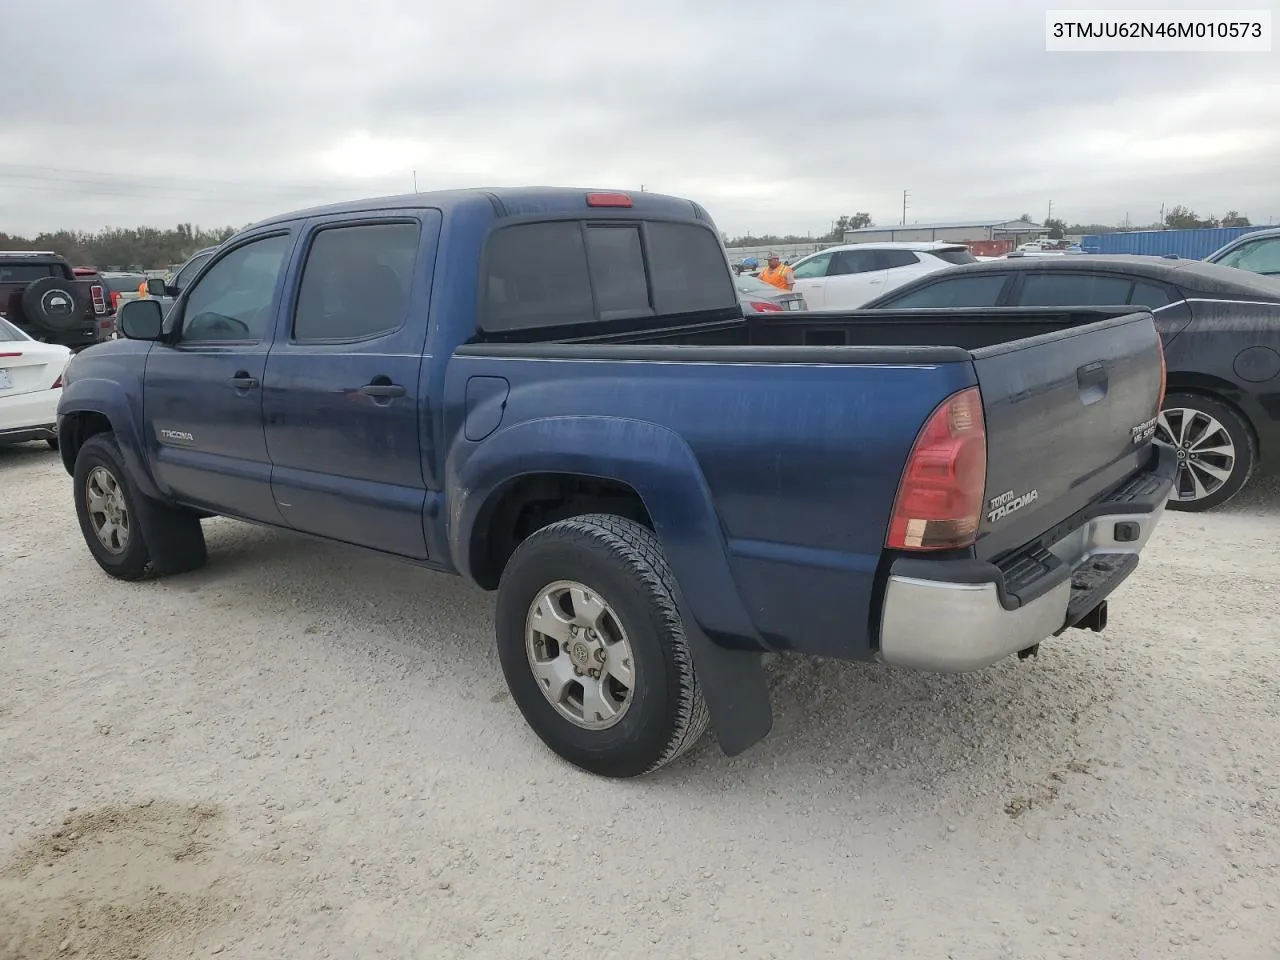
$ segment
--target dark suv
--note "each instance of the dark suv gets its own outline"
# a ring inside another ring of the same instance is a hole
[[[36,340],[63,345],[77,351],[109,337],[113,326],[106,289],[99,278],[80,279],[66,259],[50,251],[0,251],[0,315]]]

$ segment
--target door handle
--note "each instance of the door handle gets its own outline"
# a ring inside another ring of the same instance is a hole
[[[246,390],[256,388],[260,386],[259,380],[249,375],[247,371],[238,371],[235,375],[228,380],[229,385],[238,390]]]
[[[373,382],[359,388],[359,392],[364,395],[376,398],[385,398],[402,397],[407,392],[404,386],[392,383]]]

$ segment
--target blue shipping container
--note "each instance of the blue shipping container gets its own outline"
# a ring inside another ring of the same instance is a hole
[[[1120,232],[1084,236],[1080,244],[1086,253],[1113,254],[1134,254],[1156,256],[1175,256],[1188,259],[1201,260],[1237,237],[1266,227],[1252,226],[1177,230]]]

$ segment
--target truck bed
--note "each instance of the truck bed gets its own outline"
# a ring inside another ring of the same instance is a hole
[[[557,341],[563,343],[734,346],[766,346],[957,347],[963,350],[978,350],[1134,313],[1132,308],[1120,306],[1105,308],[958,308],[858,311],[815,311],[798,314],[755,314],[731,320],[715,320],[636,332],[597,332]]]
[[[1004,308],[826,312],[707,318],[679,325],[638,330],[596,329],[574,336],[524,343],[470,344],[459,349],[461,356],[561,361],[585,361],[589,367],[627,363],[625,377],[638,375],[637,363],[751,366],[758,371],[742,382],[732,377],[723,387],[736,396],[727,400],[747,417],[753,404],[764,404],[755,416],[773,415],[767,396],[776,389],[788,390],[789,403],[816,403],[824,396],[828,417],[847,417],[851,436],[860,436],[862,404],[869,404],[879,417],[901,418],[905,413],[904,396],[898,388],[872,387],[872,368],[962,368],[981,391],[987,434],[987,486],[974,555],[985,560],[1004,556],[1065,521],[1142,468],[1150,453],[1143,430],[1154,425],[1152,403],[1160,378],[1159,343],[1149,311],[1120,308]],[[836,394],[851,388],[830,383],[806,401],[797,401],[796,385],[780,388],[767,366],[806,366],[813,372],[800,378],[819,381],[818,368],[861,367],[857,401]],[[655,390],[636,379],[634,390]],[[674,369],[661,379],[683,378]],[[744,389],[760,395],[748,401]]]

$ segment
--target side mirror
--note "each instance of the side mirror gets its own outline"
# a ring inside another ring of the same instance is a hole
[[[146,283],[147,293],[152,297],[164,297],[169,295],[169,288],[163,278],[149,278]]]
[[[164,316],[160,303],[153,299],[139,299],[126,302],[120,310],[118,317],[119,328],[128,339],[153,341],[159,339],[162,333]]]

